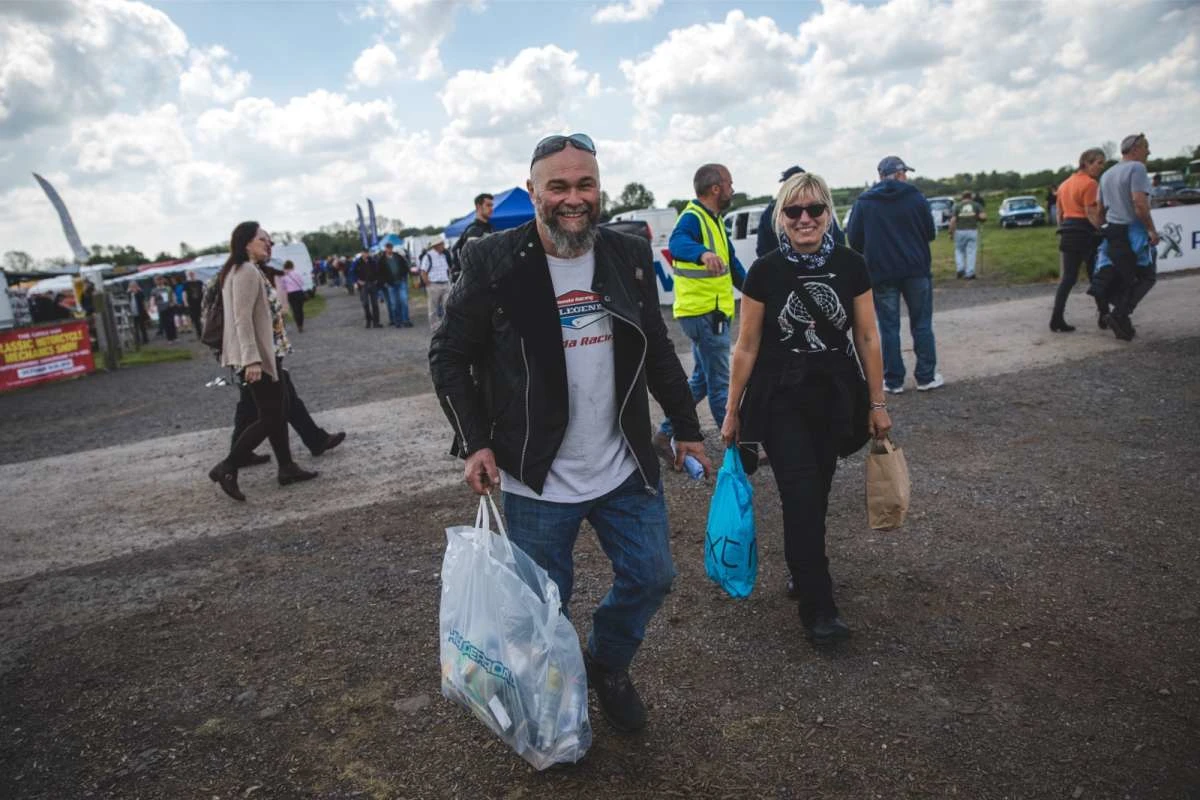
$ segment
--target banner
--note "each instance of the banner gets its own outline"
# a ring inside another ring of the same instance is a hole
[[[378,243],[379,239],[377,228],[375,211],[372,200],[369,197],[367,200],[368,206],[370,230],[370,245],[373,249]]]
[[[61,198],[51,184],[37,173],[33,173],[33,175],[44,191],[58,214],[67,241],[78,262],[83,263],[89,259],[90,254],[82,244],[74,224]]]
[[[0,333],[0,392],[35,384],[93,372],[95,368],[90,345],[88,324],[84,320],[37,328],[26,328]]]
[[[360,205],[356,204],[360,237],[364,251],[370,248],[368,236],[364,220],[363,212]]]
[[[1159,273],[1169,272],[1200,267],[1200,204],[1153,208],[1151,215],[1160,236],[1160,241],[1157,248],[1157,268]]]

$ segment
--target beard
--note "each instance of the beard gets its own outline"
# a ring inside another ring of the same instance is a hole
[[[582,203],[573,207],[562,204],[552,209],[547,204],[539,202],[536,207],[536,216],[543,229],[548,233],[558,257],[563,258],[576,258],[592,250],[596,237],[596,228],[599,218],[599,210],[588,203]],[[558,214],[562,211],[580,211],[586,211],[586,226],[576,232],[564,228]]]

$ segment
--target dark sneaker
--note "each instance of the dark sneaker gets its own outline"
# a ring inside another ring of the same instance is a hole
[[[1107,330],[1109,327],[1109,316],[1107,312],[1103,311],[1099,311],[1097,321],[1098,328],[1102,330]]]
[[[826,614],[818,614],[811,625],[805,625],[806,637],[816,647],[830,646],[849,638],[851,633],[849,627],[838,617]]]
[[[305,470],[293,461],[291,464],[281,466],[278,472],[278,481],[279,485],[284,486],[299,482],[310,480],[318,477],[319,472]]]
[[[675,458],[670,437],[661,431],[656,431],[652,437],[652,446],[656,454],[665,462],[669,464],[674,464]]]
[[[1108,315],[1108,323],[1116,338],[1126,341],[1131,341],[1136,334],[1129,316],[1113,312]]]
[[[585,651],[584,658],[589,685],[595,692],[601,712],[610,725],[620,733],[634,733],[644,728],[647,722],[647,713],[646,708],[631,681],[627,670],[609,670],[594,662],[589,653]]]
[[[317,457],[330,450],[335,448],[343,442],[345,438],[345,432],[339,432],[334,434],[329,434],[324,442],[311,450],[312,456]]]
[[[244,462],[240,462],[236,464],[236,467],[241,468],[251,467],[271,462],[271,456],[266,454],[260,454],[252,452]]]

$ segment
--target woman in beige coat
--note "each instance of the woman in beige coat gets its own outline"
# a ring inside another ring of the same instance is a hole
[[[304,470],[293,461],[288,438],[288,393],[281,377],[282,359],[291,350],[284,327],[282,307],[274,287],[259,268],[270,259],[272,244],[269,234],[254,221],[240,223],[232,233],[230,255],[220,273],[224,324],[221,364],[233,367],[248,386],[258,411],[258,419],[239,436],[227,457],[210,470],[209,475],[232,498],[241,501],[246,499],[237,486],[237,463],[247,463],[255,447],[265,439],[269,440],[279,466],[278,479],[281,485],[315,478],[318,473]]]

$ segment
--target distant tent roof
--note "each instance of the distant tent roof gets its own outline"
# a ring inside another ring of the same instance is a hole
[[[498,231],[516,227],[534,218],[534,210],[527,192],[519,187],[514,187],[494,196],[494,210],[490,221],[494,229]],[[466,215],[453,221],[444,231],[445,236],[452,238],[460,236],[476,215],[473,210]]]
[[[383,250],[386,245],[390,243],[397,249],[403,249],[405,240],[401,237],[393,233],[389,233],[381,237],[375,247],[371,248],[371,252],[377,252]]]

